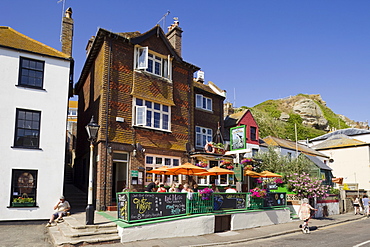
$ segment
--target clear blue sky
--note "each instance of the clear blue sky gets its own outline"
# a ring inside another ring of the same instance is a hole
[[[308,94],[320,94],[334,112],[358,121],[370,120],[370,1],[314,0],[299,1],[295,0],[245,0],[233,1],[217,0],[209,1],[189,0],[179,1],[143,0],[139,1],[113,0],[100,1],[94,0],[66,0],[65,8],[72,7],[75,24],[73,54],[76,63],[75,72],[75,81],[79,79],[80,72],[85,60],[85,49],[88,39],[97,33],[98,26],[114,32],[147,31],[154,27],[166,12],[170,11],[165,27],[169,26],[173,21],[173,17],[178,17],[183,31],[183,42],[182,51],[183,59],[200,67],[205,73],[205,80],[214,82],[222,89],[227,91],[227,100],[234,103],[234,90],[236,106],[253,106],[269,99],[277,99],[301,93]],[[56,0],[2,0],[1,5],[0,25],[10,27],[30,37],[57,49],[61,47],[59,39],[63,3]]]

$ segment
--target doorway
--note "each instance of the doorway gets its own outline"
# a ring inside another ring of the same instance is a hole
[[[122,192],[122,190],[128,186],[128,154],[126,153],[114,153],[113,156],[113,162],[112,191],[112,198],[113,202],[116,202],[116,193],[118,192]]]

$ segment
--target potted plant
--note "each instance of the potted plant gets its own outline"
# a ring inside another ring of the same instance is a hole
[[[25,207],[34,206],[35,202],[36,201],[32,198],[24,197],[17,197],[19,198],[14,198],[12,204],[13,207]]]
[[[202,200],[211,200],[212,196],[213,190],[209,188],[205,188],[201,190],[199,190],[199,194],[200,194]]]
[[[199,161],[201,162],[196,163],[195,165],[199,167],[205,168],[209,165],[205,162]]]

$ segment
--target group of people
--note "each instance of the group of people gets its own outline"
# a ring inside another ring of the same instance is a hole
[[[197,192],[199,191],[198,184],[194,183],[193,185],[186,184],[188,183],[183,184],[179,183],[180,184],[175,183],[174,182],[168,190],[166,189],[164,184],[162,182],[160,185],[159,179],[155,181],[150,183],[146,186],[145,191],[146,192]],[[228,193],[235,193],[238,191],[232,186],[229,185],[225,187],[225,192]],[[216,185],[212,183],[211,189],[215,192],[220,192]]]
[[[361,214],[361,208],[363,208],[363,212],[368,218],[370,214],[369,209],[369,199],[367,195],[364,195],[361,200],[359,197],[356,197],[353,202],[354,210],[355,215],[360,214]]]

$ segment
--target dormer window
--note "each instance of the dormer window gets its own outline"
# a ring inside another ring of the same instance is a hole
[[[205,110],[212,111],[212,99],[206,97],[201,94],[196,94],[196,108],[199,108]]]
[[[140,47],[136,49],[136,64],[135,68],[141,70],[143,70],[152,74],[171,80],[171,76],[172,66],[170,58],[170,56],[165,56],[149,51],[148,47]]]

